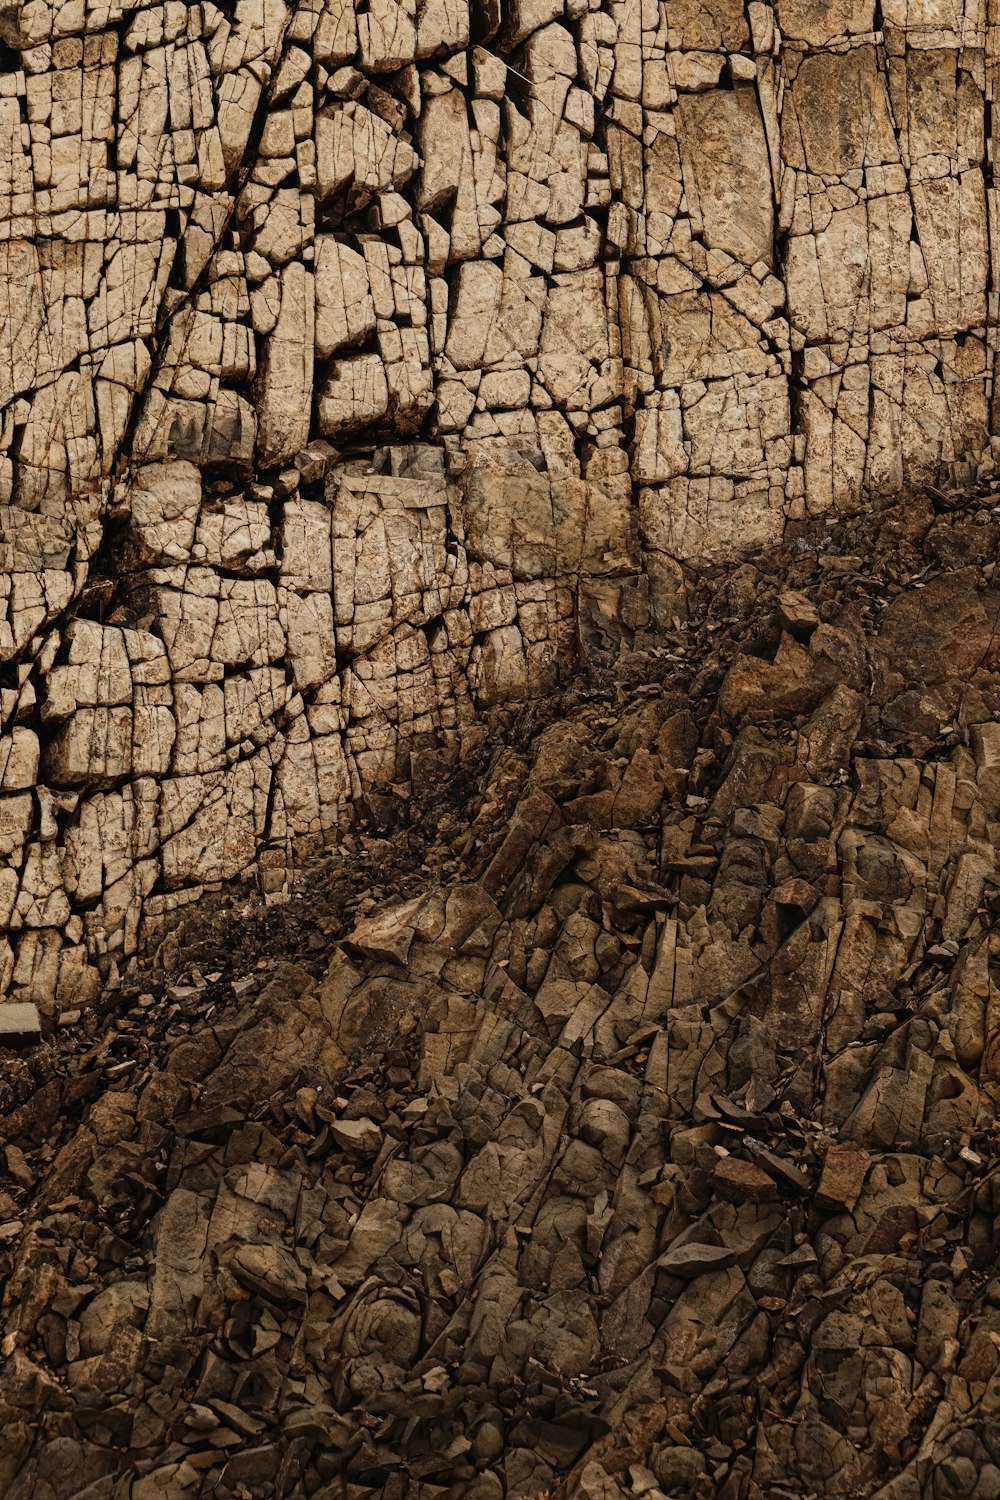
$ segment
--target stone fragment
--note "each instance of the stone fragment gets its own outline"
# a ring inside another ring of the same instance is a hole
[[[41,1023],[38,1008],[33,1004],[21,1002],[8,1002],[0,1006],[0,1045],[9,1046],[31,1045],[41,1040]]]
[[[335,362],[332,372],[319,392],[318,405],[320,431],[327,437],[342,438],[378,422],[386,415],[389,405],[389,393],[385,368],[378,354],[362,354]]]
[[[796,591],[786,591],[779,596],[778,603],[779,614],[783,627],[799,639],[807,639],[820,622],[816,608],[808,597]]]
[[[713,1171],[713,1180],[716,1190],[722,1198],[735,1203],[768,1201],[778,1195],[774,1181],[765,1170],[754,1162],[728,1156],[718,1161]]]
[[[723,1246],[699,1243],[689,1243],[666,1251],[657,1261],[658,1268],[670,1275],[691,1279],[722,1271],[735,1264],[737,1257],[736,1251]]]
[[[382,1132],[375,1122],[365,1116],[360,1119],[347,1119],[331,1122],[330,1131],[334,1140],[347,1151],[369,1154],[377,1152],[381,1145],[383,1137]]]
[[[852,1141],[831,1144],[826,1154],[815,1197],[816,1206],[829,1210],[850,1212],[855,1206],[861,1191],[870,1161],[868,1153],[859,1145]]]

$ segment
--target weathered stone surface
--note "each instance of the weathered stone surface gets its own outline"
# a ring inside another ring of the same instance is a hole
[[[490,740],[449,762],[432,734],[411,755],[407,778],[370,791],[353,830],[306,871],[277,908],[235,886],[190,905],[183,933],[164,919],[156,961],[102,994],[74,979],[77,1002],[43,1046],[6,1054],[0,1076],[0,1476],[10,1494],[341,1495],[420,1500],[436,1494],[594,1496],[990,1496],[996,1492],[997,1252],[997,827],[992,727],[1000,714],[991,534],[998,495],[983,492],[808,529],[783,547],[688,580],[686,622],[641,637],[530,706],[494,704]],[[397,454],[394,473],[339,472],[334,495],[290,498],[283,554],[297,590],[364,618],[374,644],[471,609],[461,568],[483,567],[454,518],[465,489]],[[48,722],[64,724],[68,704],[116,709],[134,671],[171,681],[140,628],[79,618],[51,671]],[[43,966],[54,813],[29,828],[24,883],[3,896]],[[71,843],[73,891],[101,891],[94,853],[124,880],[136,820],[119,781],[98,792],[128,832]],[[543,572],[552,489],[541,488],[500,545],[520,559],[513,577]],[[234,818],[222,807],[197,833],[202,859],[228,859]],[[202,671],[192,644],[177,701],[228,682]],[[488,630],[503,629],[503,604],[477,596]],[[203,739],[224,770],[224,737]]]
[[[917,483],[970,483],[995,467],[992,127],[999,22],[980,1],[752,5],[519,2],[478,12],[463,0],[355,5],[336,0],[234,0],[223,8],[32,3],[0,17],[0,293],[0,888],[17,893],[0,991],[55,1011],[130,961],[144,927],[210,885],[256,869],[278,897],[293,839],[331,839],[352,799],[406,783],[412,748],[432,733],[458,754],[493,704],[550,692],[580,662],[684,614],[679,571],[776,543],[786,531]],[[760,718],[789,691],[822,704],[829,653],[794,600],[785,607],[788,653],[741,673],[759,676]],[[842,695],[839,726],[810,737],[809,769],[834,764],[853,717]],[[954,709],[928,681],[899,712],[944,722]],[[611,825],[634,816],[641,758],[612,806]],[[992,622],[953,618],[975,660]],[[925,645],[894,641],[918,679]]]
[[[504,7],[443,0],[31,3],[0,8],[0,810],[0,1491],[31,1496],[432,1497],[879,1495],[883,1500],[999,1494],[996,1151],[1000,661],[996,495],[994,106],[1000,34],[983,0],[708,0],[516,0]]]
[[[0,1045],[7,1047],[22,1044],[36,1044],[40,1039],[41,1032],[40,1017],[37,1007],[28,1003],[9,1003],[0,1007]]]

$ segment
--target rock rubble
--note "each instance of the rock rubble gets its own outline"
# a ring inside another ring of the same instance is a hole
[[[44,1048],[9,1059],[2,1100],[0,1486],[10,1497],[319,1496],[342,1500],[561,1495],[566,1500],[871,1496],[887,1500],[1000,1494],[997,1061],[999,592],[993,580],[998,498],[987,490],[912,498],[871,518],[806,529],[743,566],[707,572],[688,598],[688,622],[498,723],[477,762],[411,796],[375,799],[351,846],[302,879],[285,907],[203,906],[130,987],[79,1010]]]

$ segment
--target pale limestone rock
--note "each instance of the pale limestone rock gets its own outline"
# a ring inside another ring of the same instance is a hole
[[[318,61],[331,65],[348,61],[356,56],[358,31],[354,5],[346,0],[323,0],[322,5],[318,6],[319,16],[313,40],[313,52]]]
[[[96,784],[123,777],[132,771],[133,717],[131,707],[125,705],[117,707],[79,706],[54,737],[47,750],[45,758],[45,774],[57,786]]]
[[[257,443],[261,463],[268,468],[288,462],[308,441],[310,433],[315,331],[315,309],[312,273],[293,260],[282,270],[280,311],[274,328],[266,340],[260,373],[256,388],[258,423]]]
[[[37,736],[29,729],[23,726],[15,726],[0,740],[0,784],[4,792],[13,792],[32,788],[37,780],[39,760],[39,747]]]
[[[226,9],[30,4],[0,16],[10,64],[0,83],[0,655],[3,659],[0,845],[22,871],[37,791],[45,847],[96,838],[121,851],[77,885],[38,852],[2,897],[18,921],[46,923],[0,948],[0,985],[71,987],[87,955],[133,952],[141,912],[164,864],[156,839],[162,783],[171,780],[169,880],[178,895],[198,879],[198,850],[234,807],[233,847],[207,868],[242,869],[273,834],[332,832],[345,798],[392,779],[410,736],[455,731],[483,704],[541,690],[589,642],[668,620],[677,558],[697,566],[780,538],[785,522],[861,506],[868,495],[985,476],[995,466],[989,146],[995,23],[979,1],[873,0],[669,1],[657,11],[635,0],[593,10],[577,0],[528,0],[480,15],[463,0],[385,0],[361,9],[337,0],[240,0]],[[321,495],[333,448],[311,458],[319,435],[346,449],[342,479]],[[413,439],[409,457],[377,455],[377,443]]]
[[[315,266],[315,334],[317,356],[324,360],[341,348],[362,343],[375,331],[376,321],[365,258],[360,253],[328,236],[322,236],[317,239]]]
[[[600,273],[593,270],[575,275],[555,275],[547,298],[539,348],[537,375],[555,404],[582,410],[604,404],[617,393],[611,368],[608,322]]]
[[[693,92],[699,92],[717,87],[725,59],[717,53],[689,52],[674,55],[671,59],[671,71],[673,83],[678,90]]]
[[[710,244],[728,252],[747,266],[772,255],[773,197],[770,161],[754,92],[743,87],[731,91],[680,96],[677,105],[678,135],[681,146],[684,184],[693,226]]]
[[[358,19],[359,57],[365,72],[391,72],[412,61],[416,50],[416,0],[377,0]]]
[[[214,567],[233,568],[245,567],[250,570],[266,566],[270,559],[268,548],[272,530],[266,506],[259,502],[249,502],[240,498],[226,502],[219,509],[203,510],[199,520],[193,552],[195,559]]]
[[[182,461],[146,465],[140,470],[132,488],[132,536],[140,558],[150,562],[185,561],[189,559],[198,521],[202,493],[199,469],[194,464]]]
[[[445,353],[454,368],[459,370],[481,368],[486,360],[486,350],[499,314],[503,287],[503,273],[500,267],[489,263],[467,262],[459,270],[454,307],[449,322]]]
[[[319,427],[324,436],[335,438],[375,424],[387,413],[389,398],[385,367],[377,354],[364,354],[335,361],[332,371],[319,391],[318,400]]]
[[[468,0],[428,0],[418,7],[415,54],[418,59],[431,58],[439,54],[453,55],[464,51],[469,45],[470,28]]]
[[[463,177],[470,177],[472,150],[465,97],[461,90],[454,88],[428,98],[422,109],[417,136],[417,146],[422,162],[414,193],[415,207],[420,211],[439,209],[458,194]]]
[[[369,110],[353,102],[337,107],[331,115],[321,115],[316,122],[316,155],[319,192],[325,198],[347,186],[369,196],[403,186],[417,166],[418,158],[411,147],[398,139],[388,125]]]

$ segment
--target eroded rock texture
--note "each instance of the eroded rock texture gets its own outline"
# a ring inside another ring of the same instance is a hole
[[[0,991],[54,1010],[93,995],[154,924],[259,861],[272,894],[283,890],[291,841],[324,838],[362,792],[412,783],[411,747],[467,744],[482,710],[512,697],[547,694],[578,658],[675,616],[679,568],[777,541],[788,523],[854,506],[916,478],[970,477],[993,464],[992,110],[999,30],[984,0],[752,0],[470,0],[227,0],[203,4],[28,0],[0,11],[0,657]]]
[[[482,776],[427,784],[392,837],[361,836],[261,919],[250,905],[203,916],[166,942],[174,975],[154,971],[5,1072],[1,1200],[0,1489],[32,1500],[319,1496],[324,1500],[482,1500],[549,1495],[571,1500],[880,1496],[880,1500],[992,1500],[1000,1491],[998,1156],[1000,668],[996,495],[953,511],[911,501],[871,523],[820,527],[751,565],[710,574],[691,599],[691,623],[522,717],[486,749]]]

